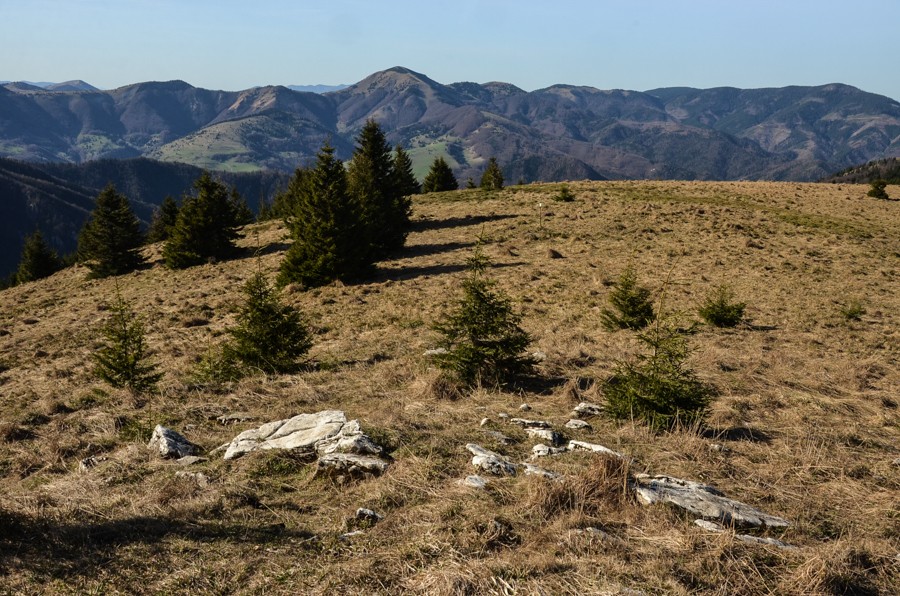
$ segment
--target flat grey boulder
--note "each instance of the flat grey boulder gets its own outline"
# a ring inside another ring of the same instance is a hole
[[[379,476],[385,472],[390,464],[386,461],[374,456],[345,453],[331,453],[318,457],[316,475],[322,474],[331,476],[340,475],[348,475],[352,477],[360,477],[368,475]]]
[[[224,459],[231,460],[255,450],[280,449],[294,450],[322,455],[336,453],[347,453],[379,455],[383,450],[361,431],[357,420],[348,421],[343,411],[327,410],[311,414],[301,414],[288,419],[271,422],[254,429],[244,431],[234,438],[225,450]]]
[[[189,441],[183,436],[175,431],[157,424],[155,428],[148,444],[149,448],[158,452],[161,457],[168,458],[181,458],[193,455],[199,452],[199,448],[194,444]]]
[[[633,488],[639,500],[646,505],[662,502],[671,503],[705,519],[717,520],[727,525],[759,526],[768,527],[786,527],[790,525],[787,520],[767,514],[746,504],[727,498],[719,491],[713,487],[699,483],[666,476],[652,476],[642,474],[635,476]]]
[[[584,450],[609,455],[621,459],[625,459],[624,455],[618,452],[612,450],[602,445],[582,441],[572,440],[568,442],[568,450],[571,451]]]
[[[462,485],[471,488],[479,489],[483,489],[488,485],[488,480],[478,475],[469,475],[465,479],[458,481]]]
[[[499,454],[484,448],[474,443],[466,444],[466,449],[473,453],[472,465],[488,473],[498,476],[513,476],[517,474],[517,466]]]

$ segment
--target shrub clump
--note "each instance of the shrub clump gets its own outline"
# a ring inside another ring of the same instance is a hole
[[[614,373],[604,384],[604,394],[606,398],[606,412],[615,419],[622,420],[636,419],[644,421],[657,431],[670,429],[679,424],[688,425],[701,422],[706,418],[713,395],[713,389],[698,379],[695,373],[687,366],[686,361],[690,353],[685,336],[672,321],[662,321],[657,318],[656,324],[647,332],[638,335],[639,341],[647,348],[647,352],[638,356],[632,361],[618,363]]]
[[[890,198],[886,191],[887,182],[882,179],[876,179],[870,183],[870,189],[867,193],[867,196],[879,199],[886,200]]]
[[[576,199],[576,195],[569,189],[568,185],[563,184],[560,189],[559,193],[553,197],[553,200],[561,202],[572,202]]]
[[[529,334],[520,327],[522,315],[514,311],[511,300],[505,295],[494,288],[495,283],[484,275],[490,262],[478,247],[468,263],[469,275],[463,283],[463,294],[455,309],[432,327],[443,336],[438,345],[444,350],[435,357],[435,363],[450,374],[456,382],[468,387],[480,385],[501,385],[520,375],[531,373],[535,360],[529,355],[523,353],[531,340]]]
[[[723,284],[708,294],[699,311],[701,318],[709,324],[717,327],[728,328],[737,326],[743,319],[746,303],[734,301],[734,294],[728,286]]]
[[[638,285],[636,273],[633,267],[628,267],[623,271],[609,297],[613,309],[604,309],[601,314],[602,323],[607,330],[612,331],[623,329],[639,330],[647,326],[654,317],[654,310],[651,298],[651,292],[648,288]]]

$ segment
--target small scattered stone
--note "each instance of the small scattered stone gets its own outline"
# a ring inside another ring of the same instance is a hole
[[[220,416],[216,419],[220,424],[225,425],[241,422],[251,421],[255,419],[252,415],[246,412],[234,412],[236,413],[227,414]]]
[[[525,475],[533,475],[540,476],[547,479],[552,480],[560,479],[560,475],[535,465],[527,463],[523,464],[524,468]]]
[[[724,445],[716,443],[713,443],[708,446],[711,451],[718,452],[726,452],[730,450]]]
[[[508,414],[505,412],[501,412],[496,416],[501,420],[509,420],[509,414]]]
[[[379,514],[373,510],[366,508],[357,508],[355,515],[356,520],[369,522],[373,524],[383,519],[383,515]]]
[[[495,440],[499,443],[505,445],[512,445],[515,441],[511,438],[498,431],[489,430],[485,430],[484,433]]]
[[[449,353],[446,348],[435,348],[427,350],[423,353],[423,356],[428,357],[432,357],[436,356],[445,355]]]
[[[526,403],[524,403],[520,405],[519,410],[523,412],[527,412],[531,410],[531,406]]]
[[[208,461],[208,459],[203,457],[195,456],[186,456],[176,460],[176,464],[177,463],[183,466],[187,466]]]
[[[547,254],[548,258],[553,259],[560,259],[564,258],[562,254],[559,252],[551,248],[547,250]]]
[[[564,441],[563,436],[557,432],[551,429],[544,428],[526,427],[525,430],[528,435],[535,438],[541,439],[551,444],[551,446],[560,446]]]
[[[199,451],[198,447],[189,441],[183,436],[175,431],[157,424],[148,444],[149,448],[157,450],[162,457],[169,458],[180,458],[191,455],[195,455]]]
[[[490,419],[486,417],[480,421],[480,426],[483,427],[489,424],[490,423]]]
[[[509,419],[510,423],[519,425],[525,428],[552,428],[549,422],[537,420],[532,420],[520,418],[513,418]]]
[[[352,477],[359,477],[369,475],[379,476],[387,470],[389,463],[379,458],[367,455],[361,455],[346,453],[330,453],[320,457],[317,462],[317,474],[336,475],[346,474]]]
[[[587,402],[581,402],[573,409],[572,416],[574,418],[586,418],[595,416],[599,416],[604,412],[601,406]]]
[[[350,539],[364,534],[363,530],[356,530],[354,531],[348,532],[340,535],[339,538],[342,542]]]
[[[574,430],[584,430],[588,431],[592,430],[592,426],[584,420],[576,419],[570,419],[565,425],[565,427]]]
[[[91,456],[81,460],[79,463],[79,471],[86,472],[91,469],[95,467],[100,463],[107,460],[107,457],[103,456]]]
[[[568,442],[568,451],[585,450],[597,453],[601,453],[622,459],[626,459],[624,455],[618,452],[612,450],[602,445],[574,440]]]
[[[773,538],[752,536],[747,534],[734,534],[735,539],[745,543],[773,546],[787,550],[797,550],[797,547],[783,542]],[[699,527],[712,532],[719,533],[723,533],[728,529],[721,524],[712,521],[701,519],[697,519],[694,523]]]
[[[488,485],[488,480],[478,475],[469,475],[464,479],[460,481],[460,484],[472,488],[479,489],[483,489]]]
[[[175,477],[193,481],[202,488],[208,487],[210,481],[208,476],[201,472],[175,471]]]
[[[517,466],[498,453],[485,449],[479,445],[472,443],[466,445],[466,449],[473,453],[472,465],[481,469],[491,474],[499,476],[513,476],[517,474]]]
[[[561,454],[567,452],[567,448],[561,447],[553,447],[543,444],[536,444],[532,449],[532,459],[536,458]]]
[[[531,355],[532,359],[536,362],[542,362],[546,360],[547,359],[547,355],[545,352],[541,351],[536,351],[531,353]]]

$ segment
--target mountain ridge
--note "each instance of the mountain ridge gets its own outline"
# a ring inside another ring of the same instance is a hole
[[[560,175],[581,173],[596,178],[643,178],[816,180],[854,164],[900,155],[900,105],[895,100],[839,83],[761,89],[672,87],[639,91],[558,84],[529,92],[504,82],[442,84],[421,73],[399,66],[371,74],[357,83],[324,93],[291,90],[288,86],[263,86],[240,91],[205,90],[183,81],[141,82],[106,91],[51,91],[0,87],[0,156],[29,160],[81,162],[99,158],[148,157],[225,171],[290,170],[312,159],[323,142],[330,139],[342,159],[350,158],[356,132],[372,117],[382,125],[390,142],[406,145],[420,176],[437,154],[445,156],[459,178],[478,177],[488,157],[496,156],[509,180],[558,180]],[[570,165],[560,171],[561,159]]]

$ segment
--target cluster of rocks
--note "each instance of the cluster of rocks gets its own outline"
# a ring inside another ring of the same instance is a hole
[[[783,528],[791,525],[787,520],[766,513],[746,504],[728,498],[712,486],[664,475],[636,474],[628,484],[640,503],[647,505],[664,502],[677,506],[699,517],[697,525],[709,531],[723,532],[730,527],[746,526],[768,528]],[[511,417],[502,413],[499,418],[510,424],[521,426],[529,436],[547,442],[535,444],[532,450],[531,460],[578,451],[587,451],[619,459],[632,461],[627,456],[599,444],[578,440],[567,440],[546,421]],[[536,475],[553,480],[563,479],[560,475],[527,462],[517,463],[502,455],[470,442],[465,448],[473,455],[472,464],[482,473],[500,477],[521,474]],[[602,410],[600,406],[583,402],[573,411],[573,418],[564,425],[569,429],[589,430],[590,426],[582,418],[598,415]],[[789,549],[796,548],[771,538],[762,538],[745,534],[735,534],[735,538],[743,542],[768,545]],[[478,474],[469,476],[462,481],[462,485],[483,490],[490,481]],[[487,431],[493,438],[506,437],[496,431]],[[481,425],[486,426],[490,419],[483,419]]]

